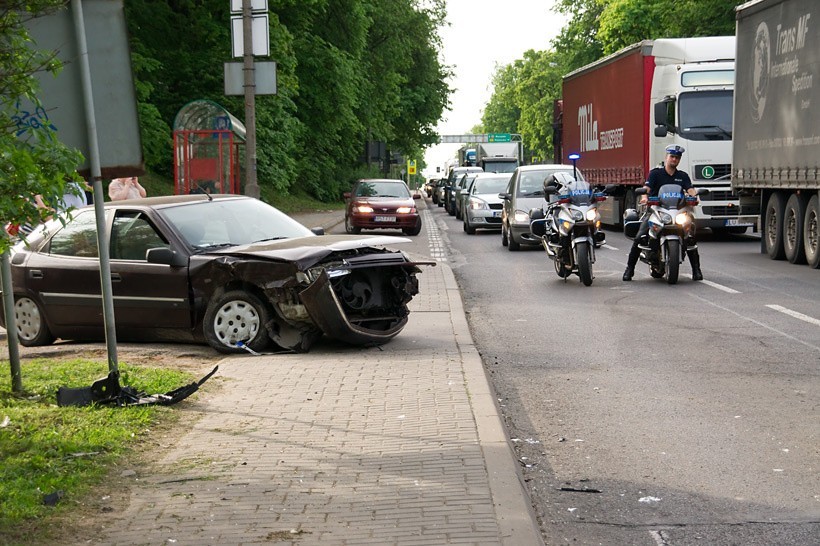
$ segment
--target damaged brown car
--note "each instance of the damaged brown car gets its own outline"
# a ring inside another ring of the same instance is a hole
[[[187,195],[105,203],[105,228],[109,238],[110,265],[117,337],[123,341],[159,341],[206,342],[222,353],[265,351],[274,345],[290,351],[304,352],[323,335],[355,345],[381,345],[396,336],[408,322],[408,303],[418,291],[418,266],[403,253],[383,246],[409,240],[388,236],[319,235],[262,201],[238,195]],[[64,225],[56,220],[42,226],[15,247],[11,261],[18,338],[24,346],[46,345],[58,338],[76,340],[104,340],[104,331],[95,214],[92,206],[74,211]]]

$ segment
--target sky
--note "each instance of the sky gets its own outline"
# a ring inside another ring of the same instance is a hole
[[[482,112],[492,93],[492,79],[496,66],[505,65],[522,58],[525,50],[548,50],[550,40],[558,35],[566,20],[564,16],[552,11],[553,0],[447,0],[447,19],[450,25],[440,29],[443,63],[452,67],[455,76],[448,83],[454,90],[450,96],[451,110],[445,112],[437,128],[440,135],[466,134],[481,121]],[[436,177],[435,169],[444,165],[448,158],[455,156],[460,144],[441,144],[429,147],[425,155],[426,169],[424,173],[426,177]]]

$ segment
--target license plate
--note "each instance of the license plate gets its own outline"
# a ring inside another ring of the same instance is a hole
[[[750,226],[754,224],[744,221],[739,220],[741,219],[726,219],[725,222],[725,226]]]
[[[374,219],[375,222],[396,222],[396,217],[392,216],[375,216]]]
[[[493,217],[496,218],[501,217],[502,214],[501,211],[493,211]]]

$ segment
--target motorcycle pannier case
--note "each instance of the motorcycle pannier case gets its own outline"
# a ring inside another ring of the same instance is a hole
[[[633,240],[637,234],[640,227],[640,218],[636,209],[626,209],[623,218],[623,227],[625,236]]]

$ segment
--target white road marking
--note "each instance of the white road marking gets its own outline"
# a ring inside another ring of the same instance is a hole
[[[813,318],[803,314],[781,306],[779,305],[772,304],[765,306],[769,308],[775,310],[793,317],[813,325],[820,326],[820,320]]]
[[[723,285],[707,280],[697,281],[707,285],[730,294],[740,294],[741,292]],[[691,275],[687,276],[691,279]]]
[[[820,346],[811,344],[761,322],[719,305],[711,301],[692,293],[692,296],[708,304],[734,315],[742,319],[753,323],[761,327],[769,330],[798,343],[820,352]]]

